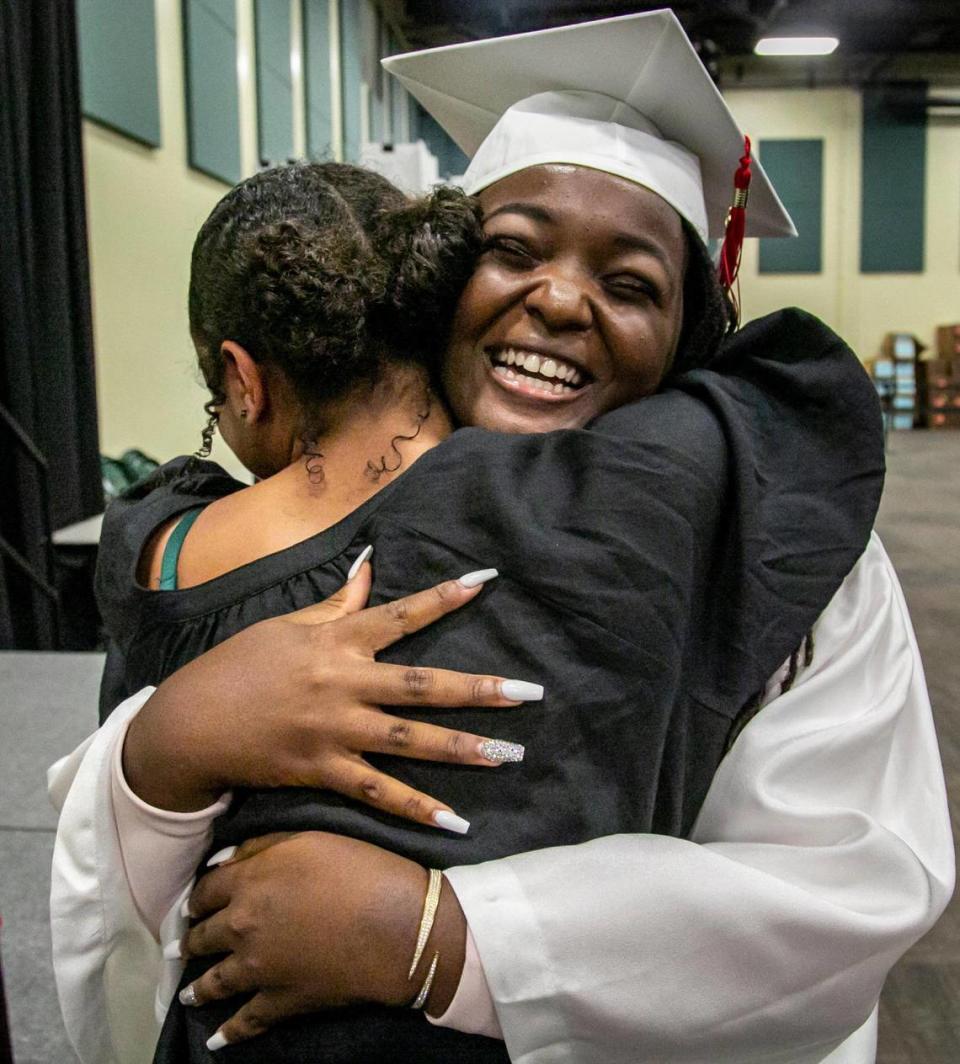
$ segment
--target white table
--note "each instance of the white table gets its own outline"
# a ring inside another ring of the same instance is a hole
[[[95,546],[99,544],[103,519],[103,513],[85,519],[55,531],[52,535],[53,543],[58,546]]]

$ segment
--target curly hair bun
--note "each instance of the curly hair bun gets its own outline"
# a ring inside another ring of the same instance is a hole
[[[481,211],[478,202],[458,189],[439,187],[428,196],[382,213],[374,237],[375,242],[392,264],[387,281],[383,304],[383,323],[388,335],[394,335],[411,351],[439,351],[444,347],[457,300],[473,270],[482,245]]]
[[[357,384],[374,378],[387,361],[414,361],[434,370],[460,291],[471,274],[480,245],[479,207],[457,190],[441,189],[413,203],[380,175],[345,163],[301,164],[264,171],[238,185],[222,199],[200,231],[193,252],[189,303],[191,328],[203,373],[215,400],[222,394],[221,344],[228,338],[244,346],[255,360],[274,364],[287,375],[304,405],[339,398]]]

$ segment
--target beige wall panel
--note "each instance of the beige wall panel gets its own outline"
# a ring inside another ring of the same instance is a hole
[[[746,242],[741,273],[741,297],[745,321],[787,305],[798,305],[818,315],[843,336],[864,360],[874,356],[886,331],[914,332],[924,343],[930,343],[935,325],[960,320],[960,124],[955,119],[931,117],[928,128],[926,171],[926,226],[925,271],[921,274],[860,274],[859,267],[861,101],[859,92],[852,89],[787,89],[758,91],[734,90],[725,95],[740,124],[755,139],[823,137],[824,143],[824,192],[823,272],[818,275],[758,275],[756,241]]]

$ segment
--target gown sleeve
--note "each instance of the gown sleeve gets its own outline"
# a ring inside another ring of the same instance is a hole
[[[114,748],[129,722],[153,691],[150,687],[122,703],[96,733],[48,770],[48,792],[60,812],[52,866],[51,891],[51,929],[54,972],[65,1028],[81,1064],[149,1064],[159,1029],[155,1016],[155,999],[161,956],[159,947],[140,918],[127,883],[112,805],[111,765]]]
[[[132,793],[123,778],[119,759],[129,723],[154,690],[147,687],[122,703],[91,737],[48,770],[48,791],[60,814],[52,864],[51,923],[55,979],[67,1033],[82,1064],[133,1064],[151,1060],[160,1025],[180,976],[181,963],[162,960],[160,946],[180,937],[186,929],[186,920],[180,916],[179,903],[192,886],[195,867],[209,844],[213,820],[229,806],[229,793],[207,809],[185,814],[152,809]]]
[[[902,953],[937,921],[953,890],[953,848],[940,760],[920,659],[898,581],[876,536],[816,626],[815,657],[793,688],[770,703],[744,730],[718,770],[689,841],[655,835],[617,836],[448,870],[476,944],[510,1056],[518,1064],[574,1059],[580,1064],[633,1064],[638,1060],[751,1064],[762,1062],[866,1064],[874,1059],[876,1005],[885,976]]]

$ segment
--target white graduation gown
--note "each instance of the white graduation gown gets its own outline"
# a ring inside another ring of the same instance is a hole
[[[868,1064],[875,1059],[875,1007],[885,975],[898,957],[938,919],[953,889],[954,858],[942,773],[920,658],[897,579],[876,536],[817,623],[814,663],[801,671],[792,690],[772,700],[744,730],[716,774],[690,841],[651,835],[614,836],[571,847],[549,849],[448,871],[476,942],[511,1058],[517,1064],[636,1064],[643,1061],[676,1064]],[[149,1057],[158,949],[138,919],[126,882],[110,801],[109,760],[118,735],[141,702],[134,698],[83,747],[51,770],[51,790],[60,796],[62,811],[54,859],[52,906],[55,970],[68,1031],[83,1064],[129,1064]]]

